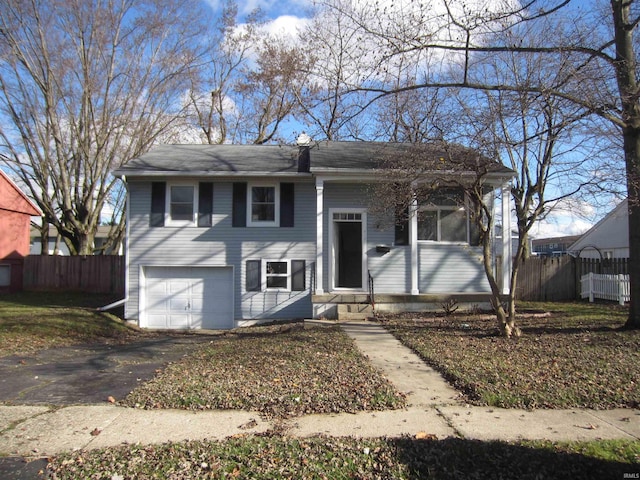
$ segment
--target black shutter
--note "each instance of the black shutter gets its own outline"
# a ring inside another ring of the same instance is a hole
[[[247,197],[247,184],[243,182],[241,183],[233,183],[233,191],[232,224],[233,227],[246,227]]]
[[[409,209],[407,208],[398,214],[396,218],[395,229],[395,245],[409,245]]]
[[[198,219],[197,223],[198,227],[212,227],[213,199],[213,183],[209,182],[199,182],[198,199]]]
[[[247,260],[246,263],[246,291],[261,291],[261,260]]]
[[[166,186],[165,182],[152,182],[151,195],[151,201],[150,224],[151,227],[164,227],[165,215]]]
[[[280,227],[294,227],[294,183],[280,183]]]
[[[292,291],[305,291],[305,260],[291,260],[291,266],[292,274],[291,285]]]

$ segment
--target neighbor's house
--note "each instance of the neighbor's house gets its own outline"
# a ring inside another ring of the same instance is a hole
[[[30,222],[32,216],[41,216],[42,212],[38,208],[1,169],[0,172],[0,292],[22,290],[23,266],[23,258],[29,254],[29,240]]]
[[[69,249],[59,234],[55,226],[49,224],[48,231],[48,246],[46,254],[51,255],[57,255],[66,256],[70,255]],[[105,253],[100,249],[108,240],[111,229],[110,226],[101,225],[97,227],[94,239],[95,255],[106,254],[113,255],[113,250],[107,249]],[[30,255],[38,255],[42,254],[42,236],[39,228],[32,227],[30,233]],[[123,247],[120,247],[117,255],[123,255]]]
[[[377,309],[396,310],[436,307],[451,298],[475,306],[488,301],[489,286],[484,273],[480,247],[474,246],[466,209],[446,203],[416,208],[420,214],[411,216],[407,225],[384,227],[367,211],[371,200],[369,185],[381,180],[380,160],[406,145],[363,142],[319,142],[310,146],[246,145],[189,145],[159,146],[114,172],[126,181],[128,188],[126,267],[127,279],[126,318],[148,328],[231,328],[262,320],[337,316],[339,311],[356,308],[370,300],[369,289],[372,280]],[[487,182],[507,193],[512,172],[495,162]],[[505,261],[502,270],[508,276],[511,264]]]
[[[566,255],[569,253],[569,249],[573,243],[577,241],[580,237],[579,235],[574,235],[570,236],[566,236],[534,239],[532,241],[532,253],[538,256],[555,257]]]
[[[629,232],[628,201],[625,199],[590,229],[577,239],[568,249],[571,254],[580,258],[606,259],[623,258],[629,258]]]

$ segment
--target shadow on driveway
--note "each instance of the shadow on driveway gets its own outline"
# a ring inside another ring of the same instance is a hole
[[[202,344],[213,341],[216,337],[196,334],[168,334],[154,336],[122,345],[88,345],[47,349],[30,356],[13,356],[0,358],[0,402],[9,405],[67,405],[100,403],[107,402],[109,395],[120,401],[139,384],[152,378],[156,372],[169,362],[176,361]]]

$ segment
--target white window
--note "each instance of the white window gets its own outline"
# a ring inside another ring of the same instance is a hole
[[[275,226],[279,225],[279,208],[280,198],[278,185],[273,184],[250,184],[248,190],[248,200],[247,204],[248,212],[248,226]]]
[[[189,226],[195,224],[195,216],[198,209],[197,200],[198,202],[197,186],[193,184],[168,184],[166,198],[167,206],[166,210],[167,214],[167,225],[180,226]]]
[[[262,260],[263,282],[263,290],[274,290],[291,291],[291,275],[290,260]]]
[[[7,264],[0,264],[0,286],[10,286],[11,282],[11,265]]]
[[[418,213],[418,240],[425,241],[464,243],[469,242],[469,225],[467,213],[465,207],[464,196],[461,190],[448,189],[431,195],[421,203]]]

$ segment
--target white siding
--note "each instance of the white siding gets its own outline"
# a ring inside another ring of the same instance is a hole
[[[419,261],[419,293],[481,293],[491,291],[483,269],[481,248],[464,245],[429,243],[420,242],[418,247]],[[391,225],[384,228],[378,228],[379,220],[372,215],[367,215],[367,267],[374,278],[375,292],[379,294],[409,293],[411,289],[410,280],[410,246],[393,246],[396,231]],[[371,197],[368,185],[358,184],[330,183],[325,182],[324,205],[325,211],[324,238],[326,253],[324,266],[325,272],[329,272],[330,253],[328,249],[329,241],[328,235],[330,218],[327,213],[331,208],[347,209],[352,208],[366,208]],[[376,245],[386,245],[391,247],[390,252],[385,254],[376,252]],[[324,287],[327,291],[330,285],[329,279],[325,278]]]
[[[490,288],[484,270],[482,260],[482,253],[480,247],[472,247],[461,245],[430,243],[419,243],[419,292],[424,294],[437,293],[472,293],[489,292]]]
[[[188,227],[149,227],[149,216],[151,204],[151,182],[129,182],[130,202],[129,207],[130,225],[128,243],[129,266],[128,271],[129,291],[125,314],[128,319],[137,319],[139,308],[139,269],[145,266],[234,266],[234,312],[236,321],[244,319],[266,319],[310,317],[312,313],[311,294],[314,278],[316,216],[315,187],[311,180],[295,182],[295,228],[263,227],[235,228],[231,226],[232,201],[232,181],[218,181],[213,184],[213,226],[208,228]],[[489,292],[482,265],[480,249],[469,246],[419,243],[419,293]],[[374,277],[376,293],[407,293],[411,292],[410,277],[410,246],[393,246],[395,234],[393,226],[378,227],[379,220],[372,215],[366,215],[366,267]],[[247,292],[245,288],[246,260],[285,259],[306,261],[305,290],[300,292]],[[367,208],[369,197],[367,185],[325,182],[324,195],[324,289],[328,292],[330,283],[328,278],[330,255],[328,235],[331,209],[358,209]],[[391,251],[385,254],[376,251],[376,245],[390,245]]]
[[[138,271],[140,266],[156,265],[173,266],[234,266],[235,319],[308,317],[312,313],[310,296],[311,276],[315,254],[315,189],[311,183],[296,182],[295,187],[295,226],[291,228],[267,227],[254,227],[234,228],[231,224],[232,202],[232,182],[214,182],[213,195],[213,226],[208,228],[188,227],[149,227],[149,215],[151,204],[151,182],[130,182],[130,236],[128,240],[129,266],[129,295],[125,313],[128,319],[137,319],[139,306],[138,289]],[[301,292],[245,292],[245,260],[262,258],[306,260],[306,290]],[[158,177],[157,181],[167,180]]]
[[[624,200],[613,210],[572,245],[570,247],[571,252],[578,254],[582,258],[601,258],[601,253],[604,258],[629,258],[629,231],[628,208],[628,201]]]
[[[367,268],[371,273],[374,279],[376,293],[410,293],[410,248],[406,246],[393,247],[395,232],[394,226],[385,225],[385,228],[378,228],[379,220],[370,213],[367,217],[367,243],[366,248]],[[371,195],[370,187],[362,184],[325,183],[324,198],[325,219],[324,228],[324,241],[325,247],[324,272],[329,272],[330,251],[328,234],[329,230],[329,223],[333,220],[328,216],[329,209],[347,209],[367,208]],[[386,254],[376,253],[376,245],[384,245],[391,246],[391,251]],[[325,275],[324,289],[328,291],[330,283],[327,275]]]

